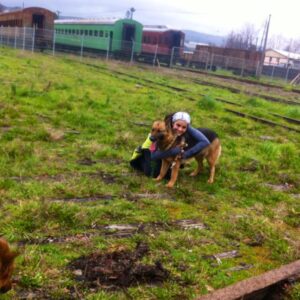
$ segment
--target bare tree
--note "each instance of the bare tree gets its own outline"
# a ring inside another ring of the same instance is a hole
[[[253,24],[245,24],[245,25],[241,30],[237,32],[233,31],[230,32],[224,45],[228,48],[246,49],[248,50],[252,49],[256,49],[258,40],[258,32],[255,28]]]
[[[229,48],[248,49],[256,49],[258,40],[258,32],[255,28],[253,24],[245,24],[244,28],[237,32],[233,31],[230,32],[225,43],[225,46]]]
[[[288,41],[286,38],[281,35],[272,35],[268,40],[268,42],[267,47],[269,48],[281,50],[287,45]]]

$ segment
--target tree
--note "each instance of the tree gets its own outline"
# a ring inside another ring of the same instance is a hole
[[[248,50],[252,49],[256,49],[258,40],[258,32],[255,28],[253,24],[245,24],[244,28],[239,31],[240,32],[231,31],[229,35],[227,37],[225,44],[226,47],[231,48],[245,49]]]

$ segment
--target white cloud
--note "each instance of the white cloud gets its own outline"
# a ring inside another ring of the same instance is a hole
[[[288,38],[300,38],[300,19],[298,15],[300,4],[300,0],[287,0],[283,2],[271,0],[254,0],[250,1],[232,0],[212,0],[208,1],[194,0],[154,0],[150,1],[146,0],[124,0],[120,1],[114,0],[91,0],[87,1],[77,0],[24,0],[26,6],[42,6],[54,11],[59,10],[62,15],[89,17],[114,16],[121,17],[125,16],[126,10],[131,7],[135,8],[134,18],[145,24],[164,24],[173,26],[177,28],[190,29],[213,34],[219,33],[223,35],[228,33],[232,30],[236,30],[240,29],[247,23],[254,24],[257,29],[261,29],[265,21],[271,13],[271,17],[270,35],[280,34]],[[23,0],[2,0],[2,4],[9,6],[22,5]]]

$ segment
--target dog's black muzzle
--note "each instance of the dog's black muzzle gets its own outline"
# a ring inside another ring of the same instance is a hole
[[[154,142],[158,139],[156,137],[151,135],[149,139],[150,139],[150,141]]]
[[[149,139],[153,142],[157,142],[155,141],[162,140],[164,138],[164,134],[162,133],[160,133],[155,136],[151,135]]]

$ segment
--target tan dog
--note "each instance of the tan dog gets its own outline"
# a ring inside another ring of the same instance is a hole
[[[155,121],[152,126],[150,139],[153,141],[156,141],[158,149],[162,151],[166,151],[174,147],[179,146],[183,148],[185,144],[183,138],[173,134],[171,130],[167,127],[165,121]],[[171,165],[172,165],[171,179],[166,186],[170,188],[173,187],[177,179],[181,161],[180,155],[174,157],[170,157],[162,159],[162,163],[159,176],[154,180],[158,181],[162,180],[165,176],[167,172]]]
[[[7,241],[2,238],[0,238],[0,293],[5,293],[11,289],[12,285],[11,279],[13,270],[14,268],[14,260],[17,255],[18,254],[12,251],[11,251],[7,242]]]
[[[203,162],[204,158],[207,160],[210,167],[210,175],[207,183],[214,183],[215,168],[216,164],[221,153],[221,146],[220,141],[215,132],[209,129],[201,128],[203,129],[197,129],[200,131],[207,137],[211,144],[204,148],[201,152],[196,154],[194,157],[198,163],[196,170],[189,175],[191,176],[195,176],[199,174],[203,169]],[[165,151],[177,146],[185,147],[185,142],[183,137],[179,137],[173,134],[171,129],[168,127],[164,121],[155,121],[152,126],[151,135],[151,139],[157,141],[157,146],[159,150]],[[162,164],[159,176],[154,180],[158,181],[162,180],[165,176],[171,165],[172,167],[171,178],[166,186],[170,188],[174,186],[178,176],[180,165],[182,163],[181,154],[176,157],[172,157],[166,158],[162,160]]]

